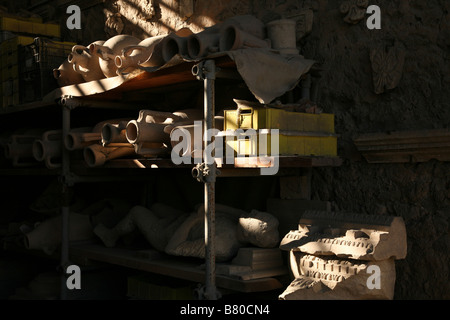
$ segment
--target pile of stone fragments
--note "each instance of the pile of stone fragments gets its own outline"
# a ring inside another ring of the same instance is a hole
[[[350,214],[321,211],[306,211],[299,222],[298,230],[292,230],[285,236],[280,245],[281,250],[289,251],[290,271],[294,279],[286,289],[279,297],[280,300],[329,299],[393,299],[396,275],[395,268],[395,260],[405,259],[407,250],[406,231],[403,219],[399,217],[372,215]]]

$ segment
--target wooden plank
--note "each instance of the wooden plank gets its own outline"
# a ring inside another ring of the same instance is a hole
[[[369,163],[396,163],[419,162],[425,162],[434,159],[441,161],[450,161],[450,129],[438,129],[434,130],[410,131],[386,133],[374,133],[361,135],[354,140],[356,146],[359,151]]]
[[[106,263],[158,274],[190,281],[204,283],[205,279],[205,274],[201,267],[204,261],[195,259],[174,257],[168,256],[161,254],[161,258],[151,259],[143,258],[138,255],[139,250],[133,250],[118,248],[109,248],[99,245],[84,245],[80,246],[74,246],[70,248],[71,259],[78,261],[87,261],[84,259]],[[276,278],[267,278],[244,281],[224,276],[216,275],[216,283],[218,287],[241,292],[258,292],[269,291],[282,288],[282,284]]]

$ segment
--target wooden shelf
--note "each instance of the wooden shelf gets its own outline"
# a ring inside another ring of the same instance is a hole
[[[134,250],[119,248],[107,248],[101,245],[95,244],[79,245],[70,247],[70,259],[82,265],[89,265],[96,262],[111,264],[133,269],[149,272],[195,282],[204,283],[205,279],[205,273],[202,268],[203,260],[183,257],[174,257],[170,256],[150,250]],[[241,280],[221,275],[216,275],[216,283],[218,287],[240,292],[261,292],[274,290],[282,288],[281,282],[275,278],[265,278],[249,280]]]
[[[135,159],[117,159],[106,162],[103,166],[91,168],[82,163],[72,165],[71,171],[79,176],[94,176],[98,177],[112,175],[117,176],[120,172],[120,176],[127,175],[132,179],[138,176],[144,178],[146,173],[150,174],[155,171],[167,169],[186,169],[190,170],[196,165],[193,159],[192,164],[182,164],[178,165],[174,164],[170,158],[139,158]],[[339,157],[316,157],[294,156],[279,156],[278,161],[280,172],[284,169],[322,167],[336,167],[342,165],[342,159]],[[261,159],[257,158],[235,158],[235,164],[228,164],[218,165],[221,174],[216,177],[232,177],[257,176],[261,175],[261,168],[268,167],[261,164]],[[269,160],[273,162],[274,160],[272,156]],[[146,169],[144,172],[137,169]]]
[[[198,81],[192,73],[192,67],[199,62],[184,62],[173,66],[164,68],[151,72],[140,70],[126,76],[119,76],[63,87],[56,89],[43,98],[44,101],[55,101],[64,96],[69,96],[79,98],[85,98],[99,100],[122,100],[124,93],[160,88],[189,83],[198,83]],[[235,64],[228,56],[216,57],[216,65],[223,69],[234,69]]]

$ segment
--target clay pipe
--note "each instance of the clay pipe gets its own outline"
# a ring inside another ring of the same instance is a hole
[[[132,146],[114,147],[104,147],[100,145],[97,144],[86,147],[83,151],[84,159],[88,166],[93,167],[101,166],[106,162],[115,159],[123,157],[130,156],[135,154],[135,150]]]
[[[127,143],[128,141],[126,137],[126,128],[128,121],[121,121],[118,123],[105,123],[102,128],[101,135],[101,141],[103,146],[106,146],[112,143]]]
[[[230,25],[225,28],[221,30],[219,45],[221,52],[234,50],[242,48],[270,48],[270,40],[266,40],[258,38],[240,29],[234,25]]]
[[[80,128],[78,129],[74,129],[69,132],[64,139],[64,144],[67,150],[72,151],[82,149],[88,146],[99,142],[101,138],[101,134],[96,132],[92,132],[92,128]]]

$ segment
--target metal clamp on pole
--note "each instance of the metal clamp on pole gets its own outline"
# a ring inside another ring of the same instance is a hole
[[[203,156],[203,163],[196,166],[192,171],[193,176],[200,182],[204,183],[205,233],[205,271],[206,277],[205,282],[205,286],[198,291],[201,299],[214,300],[219,299],[221,295],[216,288],[215,279],[215,184],[217,172],[216,164],[214,159],[206,159],[206,153]],[[204,84],[204,131],[203,145],[205,151],[209,142],[207,138],[209,130],[214,128],[215,102],[215,92],[214,92],[216,73],[215,60],[206,60],[192,67],[192,74],[199,80],[203,80]]]

